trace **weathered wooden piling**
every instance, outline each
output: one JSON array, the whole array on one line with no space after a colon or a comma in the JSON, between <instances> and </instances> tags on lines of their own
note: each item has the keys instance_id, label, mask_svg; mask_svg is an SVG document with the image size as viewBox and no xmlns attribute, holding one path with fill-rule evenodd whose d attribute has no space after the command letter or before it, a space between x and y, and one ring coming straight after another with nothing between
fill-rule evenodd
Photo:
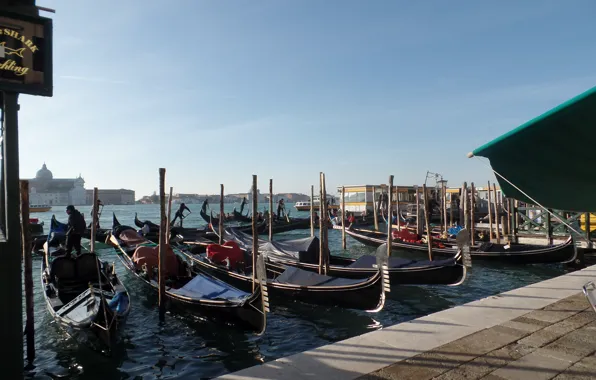
<instances>
[{"instance_id":1,"label":"weathered wooden piling","mask_svg":"<svg viewBox=\"0 0 596 380\"><path fill-rule=\"evenodd\" d=\"M166 241L168 245L170 244L171 236L171 219L172 205L173 191L173 187L170 187L170 189L168 199L167 214L167 218L166 229L167 227L166 234ZM180 217L181 222L182 221L182 217Z\"/></svg>"},{"instance_id":2,"label":"weathered wooden piling","mask_svg":"<svg viewBox=\"0 0 596 380\"><path fill-rule=\"evenodd\" d=\"M95 244L96 240L97 232L98 213L99 209L97 205L98 203L98 188L94 186L93 191L93 206L91 212L91 216L92 222L91 220L90 243L90 251L95 253Z\"/></svg>"},{"instance_id":3,"label":"weathered wooden piling","mask_svg":"<svg viewBox=\"0 0 596 380\"><path fill-rule=\"evenodd\" d=\"M379 230L378 219L378 206L380 203L380 199L378 202L376 199L376 187L373 186L372 190L373 196L373 211L374 225L375 231L378 231Z\"/></svg>"},{"instance_id":4,"label":"weathered wooden piling","mask_svg":"<svg viewBox=\"0 0 596 380\"><path fill-rule=\"evenodd\" d=\"M346 250L346 242L345 221L346 217L345 208L345 188L346 187L342 186L341 201L341 205L342 213L341 211L342 223L342 249Z\"/></svg>"},{"instance_id":5,"label":"weathered wooden piling","mask_svg":"<svg viewBox=\"0 0 596 380\"><path fill-rule=\"evenodd\" d=\"M416 233L419 235L423 234L422 233L421 219L420 198L420 192L418 187L416 184L415 188L416 202Z\"/></svg>"},{"instance_id":6,"label":"weathered wooden piling","mask_svg":"<svg viewBox=\"0 0 596 380\"><path fill-rule=\"evenodd\" d=\"M468 232L469 230L468 217L468 205L467 186L467 182L464 182L462 186L460 200L460 210L459 208L460 216L460 223Z\"/></svg>"},{"instance_id":7,"label":"weathered wooden piling","mask_svg":"<svg viewBox=\"0 0 596 380\"><path fill-rule=\"evenodd\" d=\"M553 239L552 232L553 234L551 219L551 214L552 210L550 209L543 209L542 213L543 215L546 213L545 223L546 235L547 241L549 245L553 245Z\"/></svg>"},{"instance_id":8,"label":"weathered wooden piling","mask_svg":"<svg viewBox=\"0 0 596 380\"><path fill-rule=\"evenodd\" d=\"M254 292L256 288L257 264L257 258L259 250L258 242L257 219L258 206L257 187L257 175L253 175L252 178L253 179L252 184L252 234L253 239L252 252L252 291Z\"/></svg>"},{"instance_id":9,"label":"weathered wooden piling","mask_svg":"<svg viewBox=\"0 0 596 380\"><path fill-rule=\"evenodd\" d=\"M475 243L475 187L473 181L471 184L470 211L470 226L471 244L474 245Z\"/></svg>"},{"instance_id":10,"label":"weathered wooden piling","mask_svg":"<svg viewBox=\"0 0 596 380\"><path fill-rule=\"evenodd\" d=\"M443 219L444 226L443 230L444 234L447 234L448 227L447 214L447 200L446 193L447 189L445 180L442 180L442 190L441 194L442 202L442 208L443 212L444 220Z\"/></svg>"},{"instance_id":11,"label":"weathered wooden piling","mask_svg":"<svg viewBox=\"0 0 596 380\"><path fill-rule=\"evenodd\" d=\"M392 220L391 216L392 202L393 184L394 180L394 176L390 174L389 179L388 188L389 186L388 193L388 207L389 213L388 211L387 244L387 256L390 257L392 250Z\"/></svg>"},{"instance_id":12,"label":"weathered wooden piling","mask_svg":"<svg viewBox=\"0 0 596 380\"><path fill-rule=\"evenodd\" d=\"M273 233L272 234L273 228L273 212L272 214L273 206L273 179L269 179L269 222L268 220L269 227L268 235L269 237L269 241L272 241L272 237ZM311 224L312 222L312 216L311 218Z\"/></svg>"},{"instance_id":13,"label":"weathered wooden piling","mask_svg":"<svg viewBox=\"0 0 596 380\"><path fill-rule=\"evenodd\" d=\"M430 200L427 191L426 185L423 183L424 205L425 223L427 234L427 243L429 259L431 261L433 260L432 245L432 235L430 225L430 209L429 211L430 204Z\"/></svg>"},{"instance_id":14,"label":"weathered wooden piling","mask_svg":"<svg viewBox=\"0 0 596 380\"><path fill-rule=\"evenodd\" d=\"M165 202L166 198L165 193L165 180L166 168L159 168L160 214L159 245L158 256L159 254L158 273L159 298L158 302L159 308L159 317L162 322L165 318L166 304L165 289L166 275L166 265L165 258L167 250L167 242L166 237L167 225L166 206Z\"/></svg>"},{"instance_id":15,"label":"weathered wooden piling","mask_svg":"<svg viewBox=\"0 0 596 380\"><path fill-rule=\"evenodd\" d=\"M324 216L323 230L324 232L323 237L325 250L324 251L324 274L327 274L329 271L329 252L328 229L328 225L327 220L328 222L329 214L327 205L326 190L326 180L325 173L322 173L322 181L323 195L321 199L321 203L323 204L325 218Z\"/></svg>"},{"instance_id":16,"label":"weathered wooden piling","mask_svg":"<svg viewBox=\"0 0 596 380\"><path fill-rule=\"evenodd\" d=\"M587 212L585 214L585 222L586 238L588 242L588 248L591 248L591 233L590 235L591 229L590 218L590 214L591 213Z\"/></svg>"},{"instance_id":17,"label":"weathered wooden piling","mask_svg":"<svg viewBox=\"0 0 596 380\"><path fill-rule=\"evenodd\" d=\"M219 238L219 244L222 245L224 244L224 237L223 239L224 231L224 220L225 216L224 211L224 184L220 184L220 201L219 222L218 228ZM253 214L253 218L256 218L255 214Z\"/></svg>"},{"instance_id":18,"label":"weathered wooden piling","mask_svg":"<svg viewBox=\"0 0 596 380\"><path fill-rule=\"evenodd\" d=\"M488 195L487 202L488 200L488 207L489 227L489 240L492 240L493 236L493 226L492 205L492 201L491 192L492 194L491 188L490 181L488 181L487 191Z\"/></svg>"},{"instance_id":19,"label":"weathered wooden piling","mask_svg":"<svg viewBox=\"0 0 596 380\"><path fill-rule=\"evenodd\" d=\"M398 187L395 188L396 192L396 201L395 199L396 207L396 218L397 230L400 231L401 231L401 227L400 208L400 188ZM391 224L392 222L392 217L391 219Z\"/></svg>"},{"instance_id":20,"label":"weathered wooden piling","mask_svg":"<svg viewBox=\"0 0 596 380\"><path fill-rule=\"evenodd\" d=\"M27 361L32 362L35 357L35 342L34 313L34 292L32 268L32 250L31 237L29 223L29 181L25 180L20 180L21 211L21 220L22 250L23 260L26 313L25 331L27 346Z\"/></svg>"},{"instance_id":21,"label":"weathered wooden piling","mask_svg":"<svg viewBox=\"0 0 596 380\"><path fill-rule=\"evenodd\" d=\"M314 213L314 185L311 185L311 189L310 206L310 227L311 237L314 237L315 218Z\"/></svg>"},{"instance_id":22,"label":"weathered wooden piling","mask_svg":"<svg viewBox=\"0 0 596 380\"><path fill-rule=\"evenodd\" d=\"M495 183L493 183L493 190L495 201L495 211L497 227L496 230L496 240L497 244L500 244L500 230L499 226L500 214L498 197ZM472 240L472 243L474 243L474 240Z\"/></svg>"}]
</instances>

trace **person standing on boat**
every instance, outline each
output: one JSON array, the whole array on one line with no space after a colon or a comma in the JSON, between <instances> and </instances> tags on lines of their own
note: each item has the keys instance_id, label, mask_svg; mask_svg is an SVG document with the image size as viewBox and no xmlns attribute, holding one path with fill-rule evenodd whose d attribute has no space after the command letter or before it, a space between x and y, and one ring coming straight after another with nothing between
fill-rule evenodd
<instances>
[{"instance_id":1,"label":"person standing on boat","mask_svg":"<svg viewBox=\"0 0 596 380\"><path fill-rule=\"evenodd\" d=\"M70 254L74 247L74 249L79 256L82 250L81 243L82 234L86 231L86 224L84 218L80 212L72 205L68 205L66 209L66 213L68 214L68 219L66 237L66 254Z\"/></svg>"},{"instance_id":2,"label":"person standing on boat","mask_svg":"<svg viewBox=\"0 0 596 380\"><path fill-rule=\"evenodd\" d=\"M277 218L279 221L282 211L283 211L284 216L286 216L285 211L285 204L283 198L279 200L277 210Z\"/></svg>"},{"instance_id":3,"label":"person standing on boat","mask_svg":"<svg viewBox=\"0 0 596 380\"><path fill-rule=\"evenodd\" d=\"M244 208L247 203L247 198L245 197L243 197L240 210L240 214L242 214Z\"/></svg>"},{"instance_id":4,"label":"person standing on boat","mask_svg":"<svg viewBox=\"0 0 596 380\"><path fill-rule=\"evenodd\" d=\"M181 203L179 208L177 212L175 214L175 218L172 220L171 225L173 226L177 219L180 218L180 225L182 228L182 221L185 217L185 215L183 213L186 209L190 214L191 210L184 204L186 203Z\"/></svg>"}]
</instances>

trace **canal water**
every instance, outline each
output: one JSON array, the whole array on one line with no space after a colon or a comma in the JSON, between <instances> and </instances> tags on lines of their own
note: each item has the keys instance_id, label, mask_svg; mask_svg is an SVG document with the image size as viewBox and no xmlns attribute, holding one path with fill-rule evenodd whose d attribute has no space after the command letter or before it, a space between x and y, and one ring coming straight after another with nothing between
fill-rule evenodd
<instances>
[{"instance_id":1,"label":"canal water","mask_svg":"<svg viewBox=\"0 0 596 380\"><path fill-rule=\"evenodd\" d=\"M46 310L40 283L41 257L34 257L33 263L35 294L36 360L27 369L27 378L44 379L206 379L348 338L377 329L416 318L461 304L564 274L567 270L561 265L541 265L513 266L473 264L464 283L458 287L438 286L405 286L393 289L383 311L372 314L366 312L311 305L298 302L272 306L266 333L259 337L195 318L167 314L164 324L159 322L157 307L157 296L147 287L125 271L111 247L98 251L101 259L116 263L117 273L130 292L132 303L132 310L124 329L122 343L109 355L77 344L63 333ZM100 221L103 228L110 227L113 212L122 224L133 225L135 211L140 219L158 222L159 205L131 205L127 206L105 206ZM329 244L333 253L357 256L375 250L347 238L348 251L341 250L341 231L329 230ZM65 206L56 206L49 212L30 215L44 221L46 233L53 213L61 222L66 222ZM184 221L185 227L197 227L206 225L199 215L200 205L189 205L192 212ZM276 240L309 236L309 229L275 235ZM292 211L291 216L308 216L307 212ZM90 206L78 207L89 218ZM240 205L226 204L225 213ZM398 252L393 255L412 255ZM292 204L286 204L287 209L292 209Z\"/></svg>"}]
</instances>

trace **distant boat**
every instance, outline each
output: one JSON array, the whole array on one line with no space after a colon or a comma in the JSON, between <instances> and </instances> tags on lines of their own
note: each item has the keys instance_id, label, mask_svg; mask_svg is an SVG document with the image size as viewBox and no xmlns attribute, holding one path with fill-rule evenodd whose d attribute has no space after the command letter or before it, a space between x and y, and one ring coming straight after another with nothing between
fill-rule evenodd
<instances>
[{"instance_id":1,"label":"distant boat","mask_svg":"<svg viewBox=\"0 0 596 380\"><path fill-rule=\"evenodd\" d=\"M51 210L52 208L52 206L48 205L30 205L29 207L29 211L32 212L47 212Z\"/></svg>"}]
</instances>

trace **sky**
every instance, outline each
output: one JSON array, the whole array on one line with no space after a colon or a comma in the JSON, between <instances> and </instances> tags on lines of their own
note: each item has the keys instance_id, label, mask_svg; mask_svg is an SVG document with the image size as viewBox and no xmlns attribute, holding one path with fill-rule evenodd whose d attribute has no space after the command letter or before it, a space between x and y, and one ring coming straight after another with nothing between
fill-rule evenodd
<instances>
[{"instance_id":1,"label":"sky","mask_svg":"<svg viewBox=\"0 0 596 380\"><path fill-rule=\"evenodd\" d=\"M55 14L41 13L54 19L54 96L50 98L20 95L20 178L32 178L44 162L58 178L84 177L87 187L135 189L137 199L158 190L158 168L166 167L166 187L173 186L175 193L218 193L221 182L228 193L248 191L255 173L262 193L267 191L269 178L274 178L274 192L310 192L310 184L318 190L319 172L325 172L329 193L342 185L387 183L390 174L398 185L423 184L427 171L442 174L450 186L460 186L463 181L485 184L495 179L485 161L465 157L468 152L596 85L595 2L591 0L460 1L244 0L173 0L149 1L38 0L36 4L57 10Z\"/></svg>"}]
</instances>

